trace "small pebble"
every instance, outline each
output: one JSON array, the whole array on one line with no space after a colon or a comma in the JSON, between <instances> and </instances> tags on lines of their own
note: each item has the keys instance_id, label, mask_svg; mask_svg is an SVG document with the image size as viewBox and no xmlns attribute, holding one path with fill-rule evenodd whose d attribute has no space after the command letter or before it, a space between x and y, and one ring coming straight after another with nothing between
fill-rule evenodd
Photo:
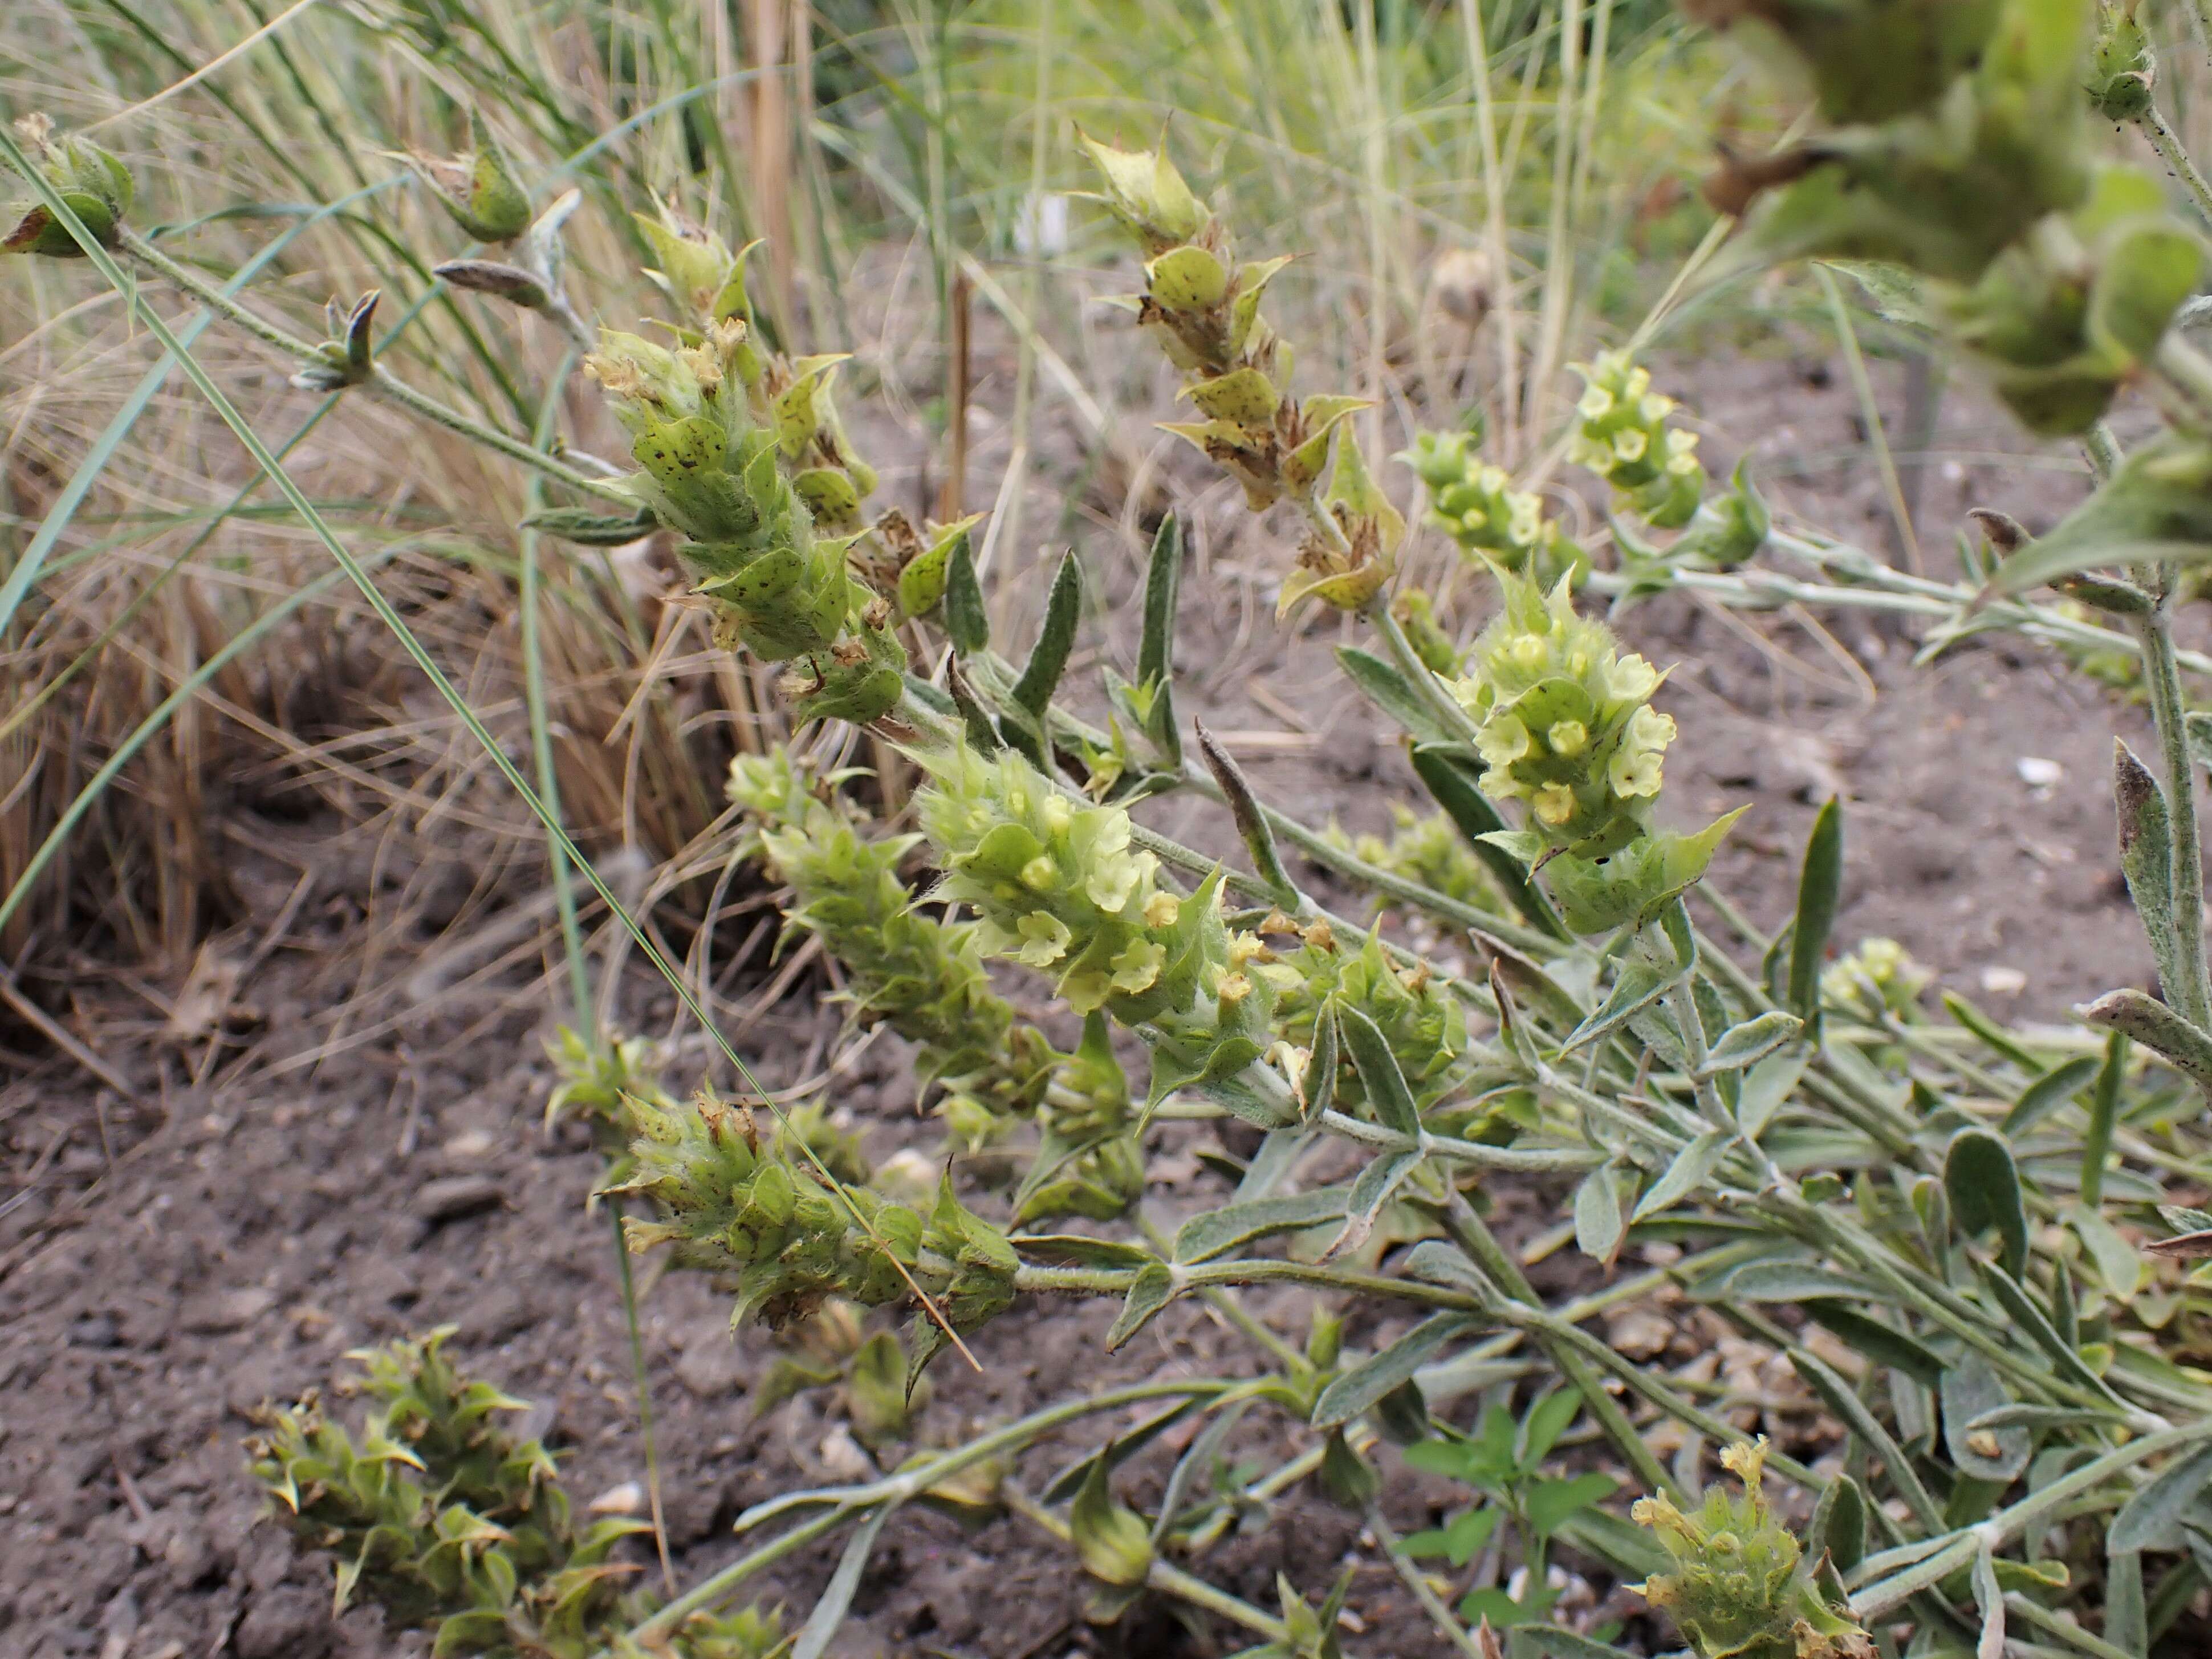
<instances>
[{"instance_id":1,"label":"small pebble","mask_svg":"<svg viewBox=\"0 0 2212 1659\"><path fill-rule=\"evenodd\" d=\"M261 1286L247 1286L200 1293L187 1298L179 1311L179 1322L185 1330L198 1334L219 1334L236 1331L253 1322L275 1304L275 1293Z\"/></svg>"},{"instance_id":2,"label":"small pebble","mask_svg":"<svg viewBox=\"0 0 2212 1659\"><path fill-rule=\"evenodd\" d=\"M824 1472L833 1479L846 1481L855 1481L873 1476L877 1472L874 1465L848 1430L840 1426L823 1439L819 1449L819 1455Z\"/></svg>"},{"instance_id":3,"label":"small pebble","mask_svg":"<svg viewBox=\"0 0 2212 1659\"><path fill-rule=\"evenodd\" d=\"M2036 757L2022 757L2016 762L2016 769L2021 780L2033 788L2046 789L2055 787L2063 777L2063 769L2058 763L2046 758Z\"/></svg>"},{"instance_id":4,"label":"small pebble","mask_svg":"<svg viewBox=\"0 0 2212 1659\"><path fill-rule=\"evenodd\" d=\"M469 1164L480 1161L495 1150L496 1143L492 1134L480 1129L471 1129L459 1133L444 1142L441 1150L446 1160L456 1164Z\"/></svg>"},{"instance_id":5,"label":"small pebble","mask_svg":"<svg viewBox=\"0 0 2212 1659\"><path fill-rule=\"evenodd\" d=\"M631 1515L638 1512L644 1505L644 1492L639 1483L629 1480L611 1487L592 1499L587 1506L588 1512L596 1515Z\"/></svg>"},{"instance_id":6,"label":"small pebble","mask_svg":"<svg viewBox=\"0 0 2212 1659\"><path fill-rule=\"evenodd\" d=\"M431 1180L417 1189L410 1204L415 1216L434 1225L459 1219L501 1206L504 1194L501 1183L487 1176L460 1176Z\"/></svg>"},{"instance_id":7,"label":"small pebble","mask_svg":"<svg viewBox=\"0 0 2212 1659\"><path fill-rule=\"evenodd\" d=\"M2019 994L2025 990L2028 981L2027 974L2019 969L2008 967L1990 967L1981 969L1979 981L1983 992L1992 995L2008 996Z\"/></svg>"}]
</instances>

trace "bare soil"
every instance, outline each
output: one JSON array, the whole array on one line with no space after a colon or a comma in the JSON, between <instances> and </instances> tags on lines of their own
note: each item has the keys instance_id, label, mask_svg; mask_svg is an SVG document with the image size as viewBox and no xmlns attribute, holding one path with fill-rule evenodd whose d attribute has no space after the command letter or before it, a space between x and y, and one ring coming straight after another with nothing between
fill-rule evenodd
<instances>
[{"instance_id":1,"label":"bare soil","mask_svg":"<svg viewBox=\"0 0 2212 1659\"><path fill-rule=\"evenodd\" d=\"M0 1650L24 1657L307 1659L415 1651L366 1610L331 1617L331 1571L257 1517L238 1445L254 1409L328 1380L348 1348L450 1322L460 1354L507 1389L538 1401L580 1501L645 1475L608 1218L586 1209L600 1165L582 1132L540 1133L550 1070L538 1054L562 1000L543 951L547 896L526 858L483 884L465 830L437 830L394 848L337 821L277 823L237 811L234 878L252 915L193 976L91 963L15 988L79 1042L73 1055L16 1012L0 1016ZM1680 663L1666 696L1683 729L1669 798L1684 819L1754 802L1714 878L1765 928L1786 919L1811 813L1832 793L1847 800L1849 888L1838 938L1889 933L1994 1014L2057 1020L2088 994L2149 976L2118 879L2105 777L2115 730L2142 746L2142 714L2039 648L1990 638L1916 670L1912 631L1868 620L1731 619L1675 596L1633 611L1623 630L1656 660ZM1185 706L1221 732L1264 795L1311 816L1379 830L1411 785L1395 743L1326 662L1334 623L1285 637L1270 620L1279 551L1246 529L1208 479L1171 461L1168 478L1195 504L1199 551L1185 593ZM684 1583L734 1557L729 1523L744 1506L793 1486L851 1478L851 1445L829 1395L804 1396L758 1417L746 1395L775 1352L756 1330L729 1336L725 1305L703 1282L647 1278L641 1312L671 1550ZM1242 1645L1224 1629L1152 1605L1117 1632L1085 1624L1078 1575L1063 1549L1007 1518L974 1532L915 1510L884 1532L840 1655L1209 1654ZM1078 1389L1155 1374L1249 1369L1247 1342L1201 1310L1178 1309L1119 1357L1100 1356L1111 1307L1071 1302L1024 1307L974 1339L981 1374L941 1358L918 1438L939 1444ZM1839 369L1781 354L1680 371L1755 448L1777 502L1881 547L1887 514ZM1317 1597L1347 1562L1362 1654L1446 1652L1352 1516L1299 1487L1200 1565L1207 1577L1269 1608L1279 1570ZM1964 506L1992 498L2033 523L2051 520L2086 488L2080 474L1998 459L2002 420L1954 395L1924 474L1919 522L1938 571ZM840 1018L811 971L745 1019L736 1010L768 983L764 939L738 949L728 1033L771 1087L819 1074ZM906 1057L880 1036L828 1085L878 1155L936 1138L913 1114ZM1083 541L1103 592L1107 635L1127 659L1136 562L1116 498L1054 518L1046 477L1027 522ZM1221 1185L1190 1153L1211 1131L1163 1129L1164 1207L1217 1202ZM802 1620L836 1561L835 1540L793 1558L757 1587ZM1387 1510L1402 1528L1429 1524L1450 1493L1383 1455ZM1529 1239L1557 1221L1562 1194L1504 1182L1493 1194L1509 1237ZM631 969L615 1003L625 1030L677 1031L672 1000ZM1123 1423L1091 1420L1024 1462L1030 1491ZM1203 802L1167 801L1159 827L1217 847L1228 838ZM1297 1341L1306 1304L1289 1294L1252 1305ZM706 1069L700 1043L670 1044L672 1082ZM422 901L399 931L376 902L402 886ZM1590 1592L1621 1616L1637 1605L1601 1578ZM1158 1459L1135 1467L1132 1493L1157 1493ZM987 477L1004 434L982 434L976 466Z\"/></svg>"}]
</instances>

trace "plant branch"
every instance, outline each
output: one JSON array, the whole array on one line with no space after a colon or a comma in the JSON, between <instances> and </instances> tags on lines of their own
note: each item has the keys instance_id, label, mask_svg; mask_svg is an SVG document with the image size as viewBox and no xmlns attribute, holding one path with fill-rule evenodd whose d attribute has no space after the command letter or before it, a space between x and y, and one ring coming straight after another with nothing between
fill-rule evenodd
<instances>
[{"instance_id":1,"label":"plant branch","mask_svg":"<svg viewBox=\"0 0 2212 1659\"><path fill-rule=\"evenodd\" d=\"M510 434L452 407L405 383L379 362L371 368L368 386L413 413L467 440L534 469L573 489L634 507L635 501L608 482L590 477L532 446L527 440ZM130 230L118 231L118 246L132 261L166 280L271 347L303 363L320 360L315 345L260 316Z\"/></svg>"}]
</instances>

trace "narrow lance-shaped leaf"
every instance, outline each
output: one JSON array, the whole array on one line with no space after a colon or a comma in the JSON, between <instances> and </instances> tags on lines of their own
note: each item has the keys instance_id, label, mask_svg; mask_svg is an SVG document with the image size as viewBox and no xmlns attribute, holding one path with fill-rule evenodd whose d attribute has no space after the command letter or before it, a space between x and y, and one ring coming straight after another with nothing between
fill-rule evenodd
<instances>
[{"instance_id":1,"label":"narrow lance-shaped leaf","mask_svg":"<svg viewBox=\"0 0 2212 1659\"><path fill-rule=\"evenodd\" d=\"M1419 743L1444 743L1449 739L1433 711L1396 666L1356 647L1344 647L1336 651L1337 660L1349 679L1381 710L1400 724Z\"/></svg>"},{"instance_id":2,"label":"narrow lance-shaped leaf","mask_svg":"<svg viewBox=\"0 0 2212 1659\"><path fill-rule=\"evenodd\" d=\"M1316 1019L1313 1045L1308 1064L1297 1085L1302 1121L1313 1124L1333 1107L1340 1058L1340 1037L1333 1006L1325 1003Z\"/></svg>"},{"instance_id":3,"label":"narrow lance-shaped leaf","mask_svg":"<svg viewBox=\"0 0 2212 1659\"><path fill-rule=\"evenodd\" d=\"M2161 984L2170 988L2182 982L2179 922L2174 913L2172 884L2172 849L2169 805L2160 781L2123 741L2115 738L2113 785L2121 865L2130 897L2153 954Z\"/></svg>"},{"instance_id":4,"label":"narrow lance-shaped leaf","mask_svg":"<svg viewBox=\"0 0 2212 1659\"><path fill-rule=\"evenodd\" d=\"M1743 1133L1755 1142L1796 1087L1809 1061L1810 1055L1802 1048L1795 1052L1777 1052L1754 1063L1743 1079L1736 1107L1737 1124Z\"/></svg>"},{"instance_id":5,"label":"narrow lance-shaped leaf","mask_svg":"<svg viewBox=\"0 0 2212 1659\"><path fill-rule=\"evenodd\" d=\"M1818 813L1807 844L1792 928L1789 980L1789 1002L1808 1023L1818 1018L1820 968L1838 905L1842 876L1842 820L1839 798L1832 797Z\"/></svg>"},{"instance_id":6,"label":"narrow lance-shaped leaf","mask_svg":"<svg viewBox=\"0 0 2212 1659\"><path fill-rule=\"evenodd\" d=\"M1064 556L1056 573L1036 645L1028 661L1010 693L1012 700L1042 724L1070 656L1080 615L1081 596L1080 568L1072 550Z\"/></svg>"},{"instance_id":7,"label":"narrow lance-shaped leaf","mask_svg":"<svg viewBox=\"0 0 2212 1659\"><path fill-rule=\"evenodd\" d=\"M1644 927L1636 935L1615 977L1613 987L1604 1003L1583 1021L1566 1038L1562 1048L1571 1051L1604 1038L1656 1001L1689 970L1691 963L1673 951L1673 943L1660 928Z\"/></svg>"},{"instance_id":8,"label":"narrow lance-shaped leaf","mask_svg":"<svg viewBox=\"0 0 2212 1659\"><path fill-rule=\"evenodd\" d=\"M1140 1269L1126 1297L1123 1306L1107 1334L1105 1346L1109 1352L1120 1348L1155 1317L1174 1297L1175 1278L1165 1265L1155 1264Z\"/></svg>"},{"instance_id":9,"label":"narrow lance-shaped leaf","mask_svg":"<svg viewBox=\"0 0 2212 1659\"><path fill-rule=\"evenodd\" d=\"M2108 1552L2102 1634L2106 1641L2133 1659L2148 1659L2148 1634L2142 1556L2139 1551Z\"/></svg>"},{"instance_id":10,"label":"narrow lance-shaped leaf","mask_svg":"<svg viewBox=\"0 0 2212 1659\"><path fill-rule=\"evenodd\" d=\"M1407 1380L1455 1336L1473 1328L1474 1322L1467 1315L1449 1312L1436 1315L1335 1379L1316 1401L1310 1423L1316 1428L1332 1428L1362 1413Z\"/></svg>"},{"instance_id":11,"label":"narrow lance-shaped leaf","mask_svg":"<svg viewBox=\"0 0 2212 1659\"><path fill-rule=\"evenodd\" d=\"M2002 1130L2007 1137L2021 1136L2064 1104L2097 1074L2100 1062L2092 1056L2078 1056L2049 1071L2027 1086L2004 1119Z\"/></svg>"},{"instance_id":12,"label":"narrow lance-shaped leaf","mask_svg":"<svg viewBox=\"0 0 2212 1659\"><path fill-rule=\"evenodd\" d=\"M1735 1135L1733 1129L1706 1130L1680 1151L1636 1206L1631 1218L1632 1222L1662 1212L1687 1197L1703 1185L1734 1142Z\"/></svg>"},{"instance_id":13,"label":"narrow lance-shaped leaf","mask_svg":"<svg viewBox=\"0 0 2212 1659\"><path fill-rule=\"evenodd\" d=\"M1220 789L1257 872L1279 905L1293 913L1304 909L1304 900L1282 863L1272 829L1240 769L1201 721L1194 725L1202 758Z\"/></svg>"},{"instance_id":14,"label":"narrow lance-shaped leaf","mask_svg":"<svg viewBox=\"0 0 2212 1659\"><path fill-rule=\"evenodd\" d=\"M1983 1614L1983 1622L1976 1650L1976 1659L2004 1659L2007 1619L2002 1589L1998 1583L1993 1552L1985 1541L1975 1556L1972 1576L1974 1598Z\"/></svg>"},{"instance_id":15,"label":"narrow lance-shaped leaf","mask_svg":"<svg viewBox=\"0 0 2212 1659\"><path fill-rule=\"evenodd\" d=\"M1340 1004L1336 1012L1343 1042L1377 1116L1385 1126L1405 1136L1418 1137L1422 1133L1418 1108L1397 1059L1375 1022L1363 1011Z\"/></svg>"},{"instance_id":16,"label":"narrow lance-shaped leaf","mask_svg":"<svg viewBox=\"0 0 2212 1659\"><path fill-rule=\"evenodd\" d=\"M2083 1140L2080 1199L2085 1209L2099 1208L2126 1066L2128 1038L2116 1030L2107 1036L2104 1057L2099 1070L2092 1097L2088 1127Z\"/></svg>"},{"instance_id":17,"label":"narrow lance-shaped leaf","mask_svg":"<svg viewBox=\"0 0 2212 1659\"><path fill-rule=\"evenodd\" d=\"M2072 573L2102 567L2167 562L2191 565L2212 560L2212 447L2196 438L2169 434L2131 452L2106 483L2049 532L2002 562L1984 590L1991 598L2018 594Z\"/></svg>"},{"instance_id":18,"label":"narrow lance-shaped leaf","mask_svg":"<svg viewBox=\"0 0 2212 1659\"><path fill-rule=\"evenodd\" d=\"M1143 624L1138 661L1138 681L1166 685L1172 675L1171 655L1182 552L1182 535L1179 517L1171 512L1163 518L1152 542L1145 592Z\"/></svg>"},{"instance_id":19,"label":"narrow lance-shaped leaf","mask_svg":"<svg viewBox=\"0 0 2212 1659\"><path fill-rule=\"evenodd\" d=\"M1303 1231L1340 1219L1346 1213L1348 1189L1341 1186L1304 1193L1265 1198L1234 1204L1190 1218L1177 1231L1171 1250L1176 1262L1187 1265L1206 1261L1260 1239L1285 1232Z\"/></svg>"},{"instance_id":20,"label":"narrow lance-shaped leaf","mask_svg":"<svg viewBox=\"0 0 2212 1659\"><path fill-rule=\"evenodd\" d=\"M989 623L969 543L965 537L959 538L951 550L942 604L944 626L956 652L963 656L982 652L989 647Z\"/></svg>"},{"instance_id":21,"label":"narrow lance-shaped leaf","mask_svg":"<svg viewBox=\"0 0 2212 1659\"><path fill-rule=\"evenodd\" d=\"M947 686L961 719L969 744L985 757L995 754L1004 746L996 726L970 685L957 656L947 664Z\"/></svg>"},{"instance_id":22,"label":"narrow lance-shaped leaf","mask_svg":"<svg viewBox=\"0 0 2212 1659\"><path fill-rule=\"evenodd\" d=\"M885 1504L870 1514L854 1533L814 1609L795 1639L790 1659L822 1659L849 1613L878 1534L897 1505Z\"/></svg>"},{"instance_id":23,"label":"narrow lance-shaped leaf","mask_svg":"<svg viewBox=\"0 0 2212 1659\"><path fill-rule=\"evenodd\" d=\"M1795 1039L1803 1028L1803 1022L1796 1016L1778 1011L1771 1011L1728 1029L1712 1043L1703 1073L1708 1077L1745 1069L1759 1062Z\"/></svg>"},{"instance_id":24,"label":"narrow lance-shaped leaf","mask_svg":"<svg viewBox=\"0 0 2212 1659\"><path fill-rule=\"evenodd\" d=\"M2212 1487L2212 1446L2203 1446L2171 1463L2130 1498L2115 1516L2106 1537L2107 1553L2118 1554L2153 1548L2171 1548L2179 1543L2182 1516L2201 1500L2208 1487Z\"/></svg>"},{"instance_id":25,"label":"narrow lance-shaped leaf","mask_svg":"<svg viewBox=\"0 0 2212 1659\"><path fill-rule=\"evenodd\" d=\"M1625 1235L1626 1224L1615 1166L1609 1163L1589 1170L1576 1190L1573 1212L1577 1245L1585 1255L1609 1267Z\"/></svg>"}]
</instances>

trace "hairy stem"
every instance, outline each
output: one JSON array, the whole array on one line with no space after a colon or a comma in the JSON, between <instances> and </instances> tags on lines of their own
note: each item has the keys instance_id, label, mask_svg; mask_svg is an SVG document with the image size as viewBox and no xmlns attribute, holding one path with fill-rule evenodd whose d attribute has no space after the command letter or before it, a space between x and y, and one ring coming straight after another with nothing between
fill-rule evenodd
<instances>
[{"instance_id":1,"label":"hairy stem","mask_svg":"<svg viewBox=\"0 0 2212 1659\"><path fill-rule=\"evenodd\" d=\"M527 440L507 434L399 380L381 364L375 364L368 386L422 418L470 441L532 468L577 490L635 507L630 498L605 481L591 477L532 446ZM118 246L136 263L168 282L270 346L301 362L320 361L314 344L264 319L128 229L118 232Z\"/></svg>"},{"instance_id":2,"label":"hairy stem","mask_svg":"<svg viewBox=\"0 0 2212 1659\"><path fill-rule=\"evenodd\" d=\"M2152 102L2139 118L2139 124L2149 143L2186 190L2201 218L2212 225L2212 185L2207 183L2182 143L2155 104Z\"/></svg>"},{"instance_id":3,"label":"hairy stem","mask_svg":"<svg viewBox=\"0 0 2212 1659\"><path fill-rule=\"evenodd\" d=\"M1648 1489L1680 1499L1682 1495L1662 1465L1599 1377L1577 1352L1547 1332L1531 1330L1537 1342L1571 1387L1578 1392L1601 1429ZM1452 1189L1443 1217L1445 1227L1459 1247L1516 1304L1540 1305L1540 1300L1517 1262L1499 1243L1463 1195Z\"/></svg>"}]
</instances>

